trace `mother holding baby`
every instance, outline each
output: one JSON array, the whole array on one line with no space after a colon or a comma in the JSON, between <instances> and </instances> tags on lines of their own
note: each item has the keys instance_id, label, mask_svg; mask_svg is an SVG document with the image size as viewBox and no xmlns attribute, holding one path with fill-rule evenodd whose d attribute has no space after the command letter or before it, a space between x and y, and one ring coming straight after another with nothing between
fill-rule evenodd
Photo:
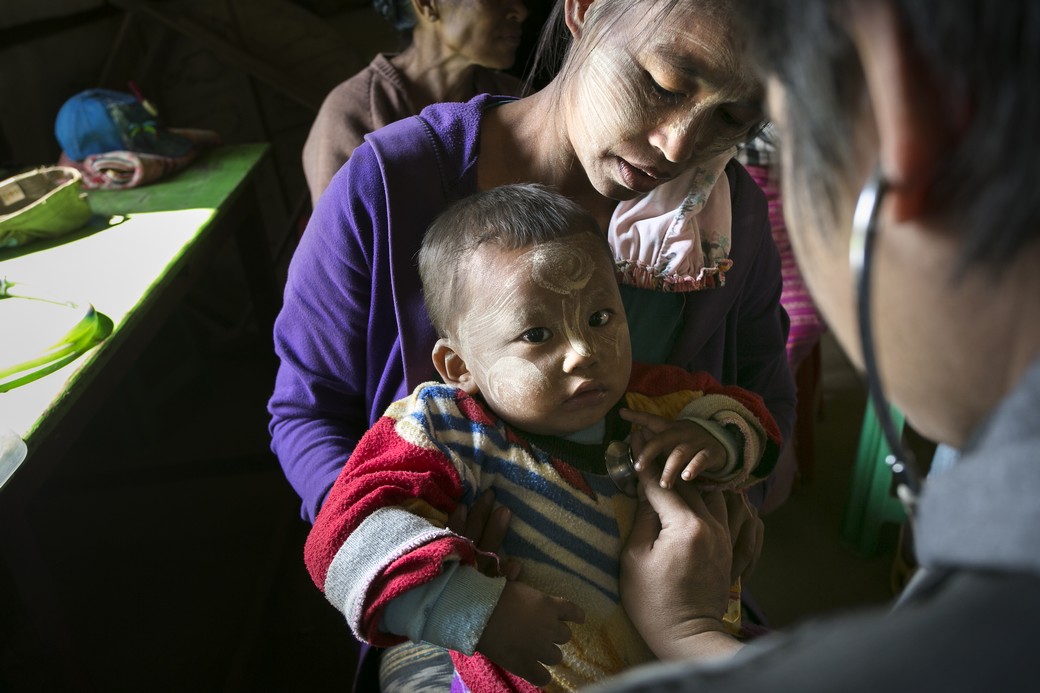
<instances>
[{"instance_id":1,"label":"mother holding baby","mask_svg":"<svg viewBox=\"0 0 1040 693\"><path fill-rule=\"evenodd\" d=\"M560 0L555 11L572 39L557 74L544 89L521 99L483 94L465 103L439 104L368 135L319 200L291 263L282 310L275 324L275 348L281 363L270 402L272 446L291 484L303 500L302 517L311 522L361 436L388 405L437 375L429 358L437 338L423 304L415 256L426 228L448 204L475 192L510 183L535 182L556 188L591 212L611 242L632 334L634 360L709 372L722 383L739 385L762 396L785 440L792 431L796 392L786 360L787 317L780 305L780 260L771 236L764 196L731 155L762 122L762 90L744 59L730 0ZM767 476L775 460L764 460L755 474Z\"/></svg>"}]
</instances>

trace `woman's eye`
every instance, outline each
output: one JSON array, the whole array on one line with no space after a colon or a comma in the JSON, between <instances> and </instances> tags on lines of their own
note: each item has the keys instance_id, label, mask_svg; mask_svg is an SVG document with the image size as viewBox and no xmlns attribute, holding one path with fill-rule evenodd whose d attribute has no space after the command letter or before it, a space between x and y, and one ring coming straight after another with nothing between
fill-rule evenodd
<instances>
[{"instance_id":1,"label":"woman's eye","mask_svg":"<svg viewBox=\"0 0 1040 693\"><path fill-rule=\"evenodd\" d=\"M672 91L661 85L648 70L645 75L654 92L660 97L672 101L677 101L683 98L686 94Z\"/></svg>"},{"instance_id":2,"label":"woman's eye","mask_svg":"<svg viewBox=\"0 0 1040 693\"><path fill-rule=\"evenodd\" d=\"M593 327L600 327L605 325L610 322L612 315L610 310L602 310L592 314L589 320L589 325Z\"/></svg>"},{"instance_id":3,"label":"woman's eye","mask_svg":"<svg viewBox=\"0 0 1040 693\"><path fill-rule=\"evenodd\" d=\"M716 112L716 116L726 129L731 132L738 132L742 134L750 129L757 123L761 121L761 117L757 117L747 114L739 112L734 112L726 108L719 108Z\"/></svg>"},{"instance_id":4,"label":"woman's eye","mask_svg":"<svg viewBox=\"0 0 1040 693\"><path fill-rule=\"evenodd\" d=\"M551 337L551 331L547 328L540 327L527 330L521 334L521 338L523 341L534 344L539 344L549 340Z\"/></svg>"},{"instance_id":5,"label":"woman's eye","mask_svg":"<svg viewBox=\"0 0 1040 693\"><path fill-rule=\"evenodd\" d=\"M731 127L738 127L744 124L742 120L741 120L725 109L718 109L717 114L722 122Z\"/></svg>"}]
</instances>

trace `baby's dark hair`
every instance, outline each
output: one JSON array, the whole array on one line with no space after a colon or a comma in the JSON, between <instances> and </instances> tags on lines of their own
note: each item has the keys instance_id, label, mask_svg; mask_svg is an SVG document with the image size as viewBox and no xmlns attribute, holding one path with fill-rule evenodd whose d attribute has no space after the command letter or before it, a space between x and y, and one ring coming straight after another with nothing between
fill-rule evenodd
<instances>
[{"instance_id":1,"label":"baby's dark hair","mask_svg":"<svg viewBox=\"0 0 1040 693\"><path fill-rule=\"evenodd\" d=\"M578 234L587 233L601 239L605 255L613 260L611 250L595 219L576 203L548 187L537 184L511 184L476 193L453 204L439 215L426 232L418 256L418 262L424 297L431 321L440 336L447 336L463 304L466 282L463 276L474 253L484 244L494 244L505 251L534 246Z\"/></svg>"}]
</instances>

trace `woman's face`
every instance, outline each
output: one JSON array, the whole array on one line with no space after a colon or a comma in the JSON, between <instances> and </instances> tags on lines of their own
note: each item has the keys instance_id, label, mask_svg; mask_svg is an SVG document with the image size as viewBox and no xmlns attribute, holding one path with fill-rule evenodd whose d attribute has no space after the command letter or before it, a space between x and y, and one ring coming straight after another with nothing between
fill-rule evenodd
<instances>
[{"instance_id":1,"label":"woman's face","mask_svg":"<svg viewBox=\"0 0 1040 693\"><path fill-rule=\"evenodd\" d=\"M617 21L593 23L598 3L592 3L575 44L577 63L563 77L564 119L572 147L595 189L611 199L629 199L648 192L663 182L743 141L750 128L761 120L762 91L733 36L729 20L685 8L682 4L662 18L659 12L631 9ZM653 7L657 3L637 3L629 8Z\"/></svg>"},{"instance_id":2,"label":"woman's face","mask_svg":"<svg viewBox=\"0 0 1040 693\"><path fill-rule=\"evenodd\" d=\"M437 5L440 17L438 24L440 41L449 51L473 64L495 69L506 69L512 67L517 49L522 39L522 24L528 13L523 0L442 0Z\"/></svg>"}]
</instances>

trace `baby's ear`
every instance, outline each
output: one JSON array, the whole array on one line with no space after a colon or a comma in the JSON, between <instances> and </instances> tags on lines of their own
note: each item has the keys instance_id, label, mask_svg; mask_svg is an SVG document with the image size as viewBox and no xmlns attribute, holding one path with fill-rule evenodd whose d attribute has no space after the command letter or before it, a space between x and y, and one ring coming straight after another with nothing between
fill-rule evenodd
<instances>
[{"instance_id":1,"label":"baby's ear","mask_svg":"<svg viewBox=\"0 0 1040 693\"><path fill-rule=\"evenodd\" d=\"M448 338L440 338L435 345L432 356L433 363L440 376L445 383L461 389L469 395L475 395L479 393L479 389L473 377L461 355L457 352Z\"/></svg>"}]
</instances>

